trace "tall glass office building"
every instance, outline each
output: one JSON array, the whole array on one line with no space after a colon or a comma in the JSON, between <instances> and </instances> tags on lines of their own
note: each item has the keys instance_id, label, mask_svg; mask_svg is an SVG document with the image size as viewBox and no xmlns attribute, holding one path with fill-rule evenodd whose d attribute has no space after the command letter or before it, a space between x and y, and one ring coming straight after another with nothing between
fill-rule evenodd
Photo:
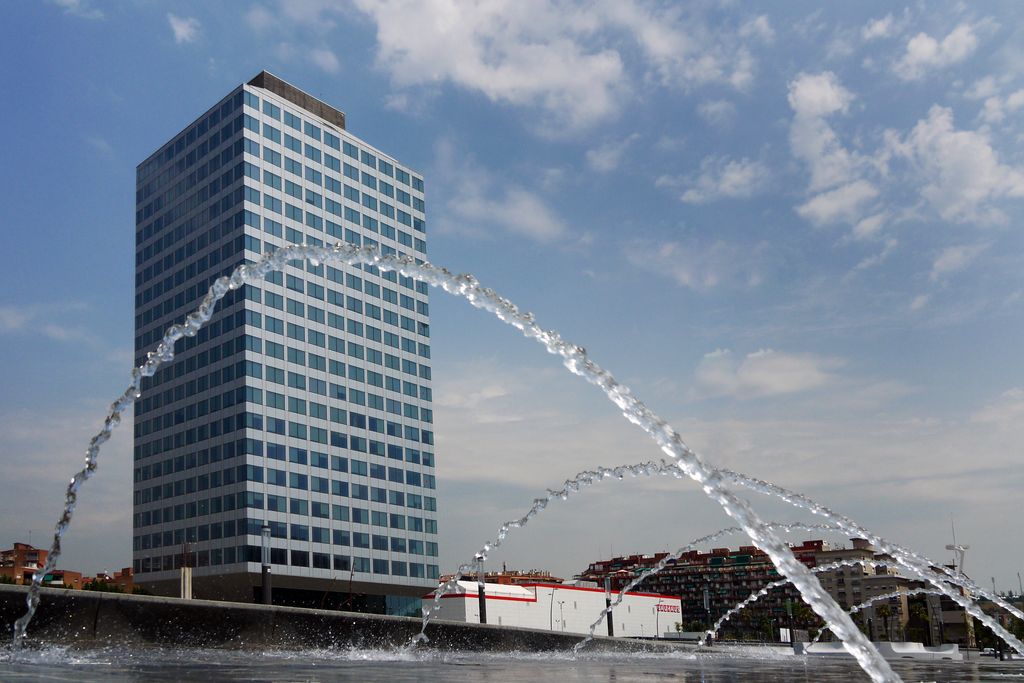
<instances>
[{"instance_id":1,"label":"tall glass office building","mask_svg":"<svg viewBox=\"0 0 1024 683\"><path fill-rule=\"evenodd\" d=\"M428 297L427 284L370 267L342 268L295 262L263 283L230 293L198 336L178 342L176 359L145 383L134 417L133 561L137 584L157 594L177 595L181 565L191 565L195 597L252 601L260 592L261 526L269 525L275 603L335 607L394 613L418 611L418 597L437 585L438 564ZM264 253L291 243L324 244L343 240L425 259L426 246L423 177L345 131L345 114L264 71L234 90L137 167L135 354L139 365L168 327L191 312L214 280Z\"/></svg>"}]
</instances>

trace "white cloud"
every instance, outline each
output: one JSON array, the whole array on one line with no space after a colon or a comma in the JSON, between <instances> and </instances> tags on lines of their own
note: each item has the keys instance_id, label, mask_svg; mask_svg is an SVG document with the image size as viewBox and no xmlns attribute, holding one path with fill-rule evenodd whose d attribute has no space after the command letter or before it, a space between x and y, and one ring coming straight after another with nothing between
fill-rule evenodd
<instances>
[{"instance_id":1,"label":"white cloud","mask_svg":"<svg viewBox=\"0 0 1024 683\"><path fill-rule=\"evenodd\" d=\"M177 44L194 42L198 37L200 26L199 21L193 17L179 17L172 13L168 13L167 18Z\"/></svg>"},{"instance_id":2,"label":"white cloud","mask_svg":"<svg viewBox=\"0 0 1024 683\"><path fill-rule=\"evenodd\" d=\"M998 399L991 402L983 408L972 415L971 420L978 423L993 424L1016 427L1024 422L1024 388L1016 387L1003 392Z\"/></svg>"},{"instance_id":3,"label":"white cloud","mask_svg":"<svg viewBox=\"0 0 1024 683\"><path fill-rule=\"evenodd\" d=\"M510 232L522 235L539 242L549 242L563 237L567 231L565 225L538 196L520 187L514 186L506 186L495 196L487 196L478 192L476 187L463 187L464 192L451 201L448 206L459 220L474 222L478 224L496 224Z\"/></svg>"},{"instance_id":4,"label":"white cloud","mask_svg":"<svg viewBox=\"0 0 1024 683\"><path fill-rule=\"evenodd\" d=\"M104 13L100 10L93 7L87 2L83 0L50 0L56 5L63 8L65 13L82 18L91 19L100 19L104 18Z\"/></svg>"},{"instance_id":5,"label":"white cloud","mask_svg":"<svg viewBox=\"0 0 1024 683\"><path fill-rule=\"evenodd\" d=\"M852 236L856 239L861 240L873 238L877 235L885 225L889 218L888 214L884 212L879 212L861 220L853 227Z\"/></svg>"},{"instance_id":6,"label":"white cloud","mask_svg":"<svg viewBox=\"0 0 1024 683\"><path fill-rule=\"evenodd\" d=\"M791 124L789 137L792 153L807 165L811 175L809 190L813 192L825 189L854 180L863 161L855 154L845 148L826 119L829 115L845 112L854 98L853 94L841 85L833 72L826 72L819 74L800 73L789 85L788 101L795 114Z\"/></svg>"},{"instance_id":7,"label":"white cloud","mask_svg":"<svg viewBox=\"0 0 1024 683\"><path fill-rule=\"evenodd\" d=\"M835 379L830 371L842 365L840 360L807 354L789 354L764 348L738 359L729 349L719 349L704 356L696 371L695 378L695 389L700 396L729 396L737 398L750 398L798 393L821 388Z\"/></svg>"},{"instance_id":8,"label":"white cloud","mask_svg":"<svg viewBox=\"0 0 1024 683\"><path fill-rule=\"evenodd\" d=\"M655 144L655 148L662 152L676 152L680 151L686 147L687 141L685 136L674 137L669 135L662 135Z\"/></svg>"},{"instance_id":9,"label":"white cloud","mask_svg":"<svg viewBox=\"0 0 1024 683\"><path fill-rule=\"evenodd\" d=\"M112 157L115 151L109 141L104 138L97 136L87 136L84 141L103 157Z\"/></svg>"},{"instance_id":10,"label":"white cloud","mask_svg":"<svg viewBox=\"0 0 1024 683\"><path fill-rule=\"evenodd\" d=\"M326 48L316 48L309 51L308 56L310 62L322 70L329 74L337 74L340 70L340 62L334 53L330 50Z\"/></svg>"},{"instance_id":11,"label":"white cloud","mask_svg":"<svg viewBox=\"0 0 1024 683\"><path fill-rule=\"evenodd\" d=\"M909 308L913 311L917 311L922 309L930 302L931 296L927 294L922 294L915 297L912 301Z\"/></svg>"},{"instance_id":12,"label":"white cloud","mask_svg":"<svg viewBox=\"0 0 1024 683\"><path fill-rule=\"evenodd\" d=\"M893 153L910 161L921 184L921 195L933 205L944 219L960 222L1005 222L1005 214L992 203L999 199L1024 197L1024 170L1002 164L985 131L955 130L952 110L935 105L931 108L927 117L919 121L905 139L889 138Z\"/></svg>"},{"instance_id":13,"label":"white cloud","mask_svg":"<svg viewBox=\"0 0 1024 683\"><path fill-rule=\"evenodd\" d=\"M965 269L980 255L988 248L989 244L977 244L973 245L959 245L946 248L935 258L930 275L930 280L937 281L948 275Z\"/></svg>"},{"instance_id":14,"label":"white cloud","mask_svg":"<svg viewBox=\"0 0 1024 683\"><path fill-rule=\"evenodd\" d=\"M494 102L545 109L559 127L583 128L617 115L630 92L643 83L685 89L715 82L743 89L752 82L757 63L744 42L747 37L763 42L771 37L772 29L766 18L757 18L738 29L708 30L702 17L676 6L661 7L633 0L591 0L581 5L552 0L526 0L516 3L493 4L446 0L356 0L356 7L372 19L377 31L377 60L398 88L447 83L482 94ZM550 135L554 126L543 128Z\"/></svg>"},{"instance_id":15,"label":"white cloud","mask_svg":"<svg viewBox=\"0 0 1024 683\"><path fill-rule=\"evenodd\" d=\"M378 60L399 87L448 82L467 89L479 91L491 100L518 105L538 105L555 115L558 121L573 127L591 124L612 115L617 109L619 92L625 85L622 57L614 49L586 45L580 37L591 31L594 23L583 10L565 9L547 2L521 2L503 7L432 0L426 1L389 0L382 2L357 0L356 7L372 17L377 26Z\"/></svg>"},{"instance_id":16,"label":"white cloud","mask_svg":"<svg viewBox=\"0 0 1024 683\"><path fill-rule=\"evenodd\" d=\"M775 32L771 25L770 21L766 15L761 15L742 25L739 32L740 36L746 38L755 37L768 44L773 42L775 38Z\"/></svg>"},{"instance_id":17,"label":"white cloud","mask_svg":"<svg viewBox=\"0 0 1024 683\"><path fill-rule=\"evenodd\" d=\"M868 41L891 37L897 33L896 21L891 13L882 18L870 21L862 28L861 35L864 41Z\"/></svg>"},{"instance_id":18,"label":"white cloud","mask_svg":"<svg viewBox=\"0 0 1024 683\"><path fill-rule=\"evenodd\" d=\"M764 281L766 264L764 244L740 245L719 241L711 242L692 240L686 243L675 241L660 242L636 241L625 246L623 252L628 262L635 266L670 278L680 286L699 291L709 290L721 286L757 287Z\"/></svg>"},{"instance_id":19,"label":"white cloud","mask_svg":"<svg viewBox=\"0 0 1024 683\"><path fill-rule=\"evenodd\" d=\"M983 100L997 94L999 90L999 85L996 78L992 75L988 75L974 82L965 92L965 96L970 99Z\"/></svg>"},{"instance_id":20,"label":"white cloud","mask_svg":"<svg viewBox=\"0 0 1024 683\"><path fill-rule=\"evenodd\" d=\"M979 42L973 26L967 23L961 23L940 41L922 32L909 39L905 53L893 66L894 73L903 80L918 80L931 71L952 65L964 60L974 52Z\"/></svg>"},{"instance_id":21,"label":"white cloud","mask_svg":"<svg viewBox=\"0 0 1024 683\"><path fill-rule=\"evenodd\" d=\"M0 334L13 332L23 330L30 319L34 316L34 312L22 307L6 306L0 306Z\"/></svg>"},{"instance_id":22,"label":"white cloud","mask_svg":"<svg viewBox=\"0 0 1024 683\"><path fill-rule=\"evenodd\" d=\"M719 126L725 126L731 123L735 119L737 111L734 104L726 100L706 100L699 104L697 110L698 114L707 122L712 125Z\"/></svg>"},{"instance_id":23,"label":"white cloud","mask_svg":"<svg viewBox=\"0 0 1024 683\"><path fill-rule=\"evenodd\" d=\"M252 29L258 32L262 32L272 27L275 23L275 16L263 6L257 5L245 13L244 18L248 26Z\"/></svg>"},{"instance_id":24,"label":"white cloud","mask_svg":"<svg viewBox=\"0 0 1024 683\"><path fill-rule=\"evenodd\" d=\"M764 190L770 179L770 172L765 164L745 158L738 160L733 160L726 157L707 157L701 161L700 173L682 178L665 176L659 177L655 184L660 187L670 187L683 190L680 199L686 203L702 204L723 199L749 198Z\"/></svg>"},{"instance_id":25,"label":"white cloud","mask_svg":"<svg viewBox=\"0 0 1024 683\"><path fill-rule=\"evenodd\" d=\"M549 243L563 238L568 232L563 220L536 194L513 182L500 182L486 170L465 159L456 159L453 147L449 141L443 141L437 145L436 173L449 179L452 194L445 199L439 219L439 229L445 232L479 237L486 236L488 228L497 227L510 233L521 235L541 243Z\"/></svg>"},{"instance_id":26,"label":"white cloud","mask_svg":"<svg viewBox=\"0 0 1024 683\"><path fill-rule=\"evenodd\" d=\"M83 329L59 322L68 320L71 313L84 310L84 305L76 303L65 304L32 304L17 306L0 306L0 334L24 333L41 335L57 341L72 341L98 343L97 337Z\"/></svg>"},{"instance_id":27,"label":"white cloud","mask_svg":"<svg viewBox=\"0 0 1024 683\"><path fill-rule=\"evenodd\" d=\"M615 170L619 165L623 156L632 144L640 137L638 133L634 133L622 140L608 142L595 149L587 151L585 156L588 166L592 169L599 172L609 172Z\"/></svg>"},{"instance_id":28,"label":"white cloud","mask_svg":"<svg viewBox=\"0 0 1024 683\"><path fill-rule=\"evenodd\" d=\"M741 90L749 86L753 81L756 64L743 40L755 36L763 41L773 32L767 18L756 19L740 27L738 33L720 25L711 31L700 16L685 14L682 7L669 5L664 9L632 0L599 0L593 4L593 11L607 18L607 27L623 30L638 44L646 59L643 66L651 71L661 84L689 89L696 86L712 83L727 84Z\"/></svg>"},{"instance_id":29,"label":"white cloud","mask_svg":"<svg viewBox=\"0 0 1024 683\"><path fill-rule=\"evenodd\" d=\"M832 190L820 193L795 209L799 215L817 225L824 225L843 221L852 223L856 221L861 214L863 205L878 196L879 192L871 183L865 180L858 180Z\"/></svg>"},{"instance_id":30,"label":"white cloud","mask_svg":"<svg viewBox=\"0 0 1024 683\"><path fill-rule=\"evenodd\" d=\"M863 259L855 266L854 271L862 271L879 265L885 261L894 252L898 245L898 240L889 237L885 242L881 251Z\"/></svg>"},{"instance_id":31,"label":"white cloud","mask_svg":"<svg viewBox=\"0 0 1024 683\"><path fill-rule=\"evenodd\" d=\"M798 117L814 118L821 117L838 112L845 112L854 98L853 94L841 85L833 72L827 71L820 74L800 73L795 80L789 83L788 102Z\"/></svg>"},{"instance_id":32,"label":"white cloud","mask_svg":"<svg viewBox=\"0 0 1024 683\"><path fill-rule=\"evenodd\" d=\"M986 123L995 124L1003 122L1007 115L1016 112L1024 107L1024 89L1020 89L1004 97L996 95L987 98L984 103L983 111L979 114L979 118Z\"/></svg>"}]
</instances>

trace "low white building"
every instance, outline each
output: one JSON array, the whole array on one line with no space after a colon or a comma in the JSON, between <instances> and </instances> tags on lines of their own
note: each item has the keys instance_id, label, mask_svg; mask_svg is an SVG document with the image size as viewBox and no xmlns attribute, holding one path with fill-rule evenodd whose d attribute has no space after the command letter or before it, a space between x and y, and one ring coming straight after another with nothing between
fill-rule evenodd
<instances>
[{"instance_id":1,"label":"low white building","mask_svg":"<svg viewBox=\"0 0 1024 683\"><path fill-rule=\"evenodd\" d=\"M484 592L486 603L486 623L491 624L547 630L585 635L606 605L606 592L601 588L563 584L529 584L513 585L486 583ZM626 593L622 603L612 611L613 635L617 637L666 638L677 637L676 625L680 620L680 604L678 598L648 593ZM460 581L455 592L444 595L436 618L467 623L480 623L478 584L474 581ZM607 621L603 620L595 631L595 635L608 635ZM423 598L425 607L431 605L435 597L433 592Z\"/></svg>"}]
</instances>

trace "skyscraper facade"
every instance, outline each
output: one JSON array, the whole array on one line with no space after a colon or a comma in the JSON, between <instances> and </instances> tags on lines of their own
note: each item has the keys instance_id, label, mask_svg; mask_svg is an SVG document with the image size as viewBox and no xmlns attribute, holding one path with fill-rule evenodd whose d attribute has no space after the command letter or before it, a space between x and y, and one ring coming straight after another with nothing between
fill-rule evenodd
<instances>
[{"instance_id":1,"label":"skyscraper facade","mask_svg":"<svg viewBox=\"0 0 1024 683\"><path fill-rule=\"evenodd\" d=\"M269 525L275 603L343 607L398 614L438 582L438 561L428 295L426 283L371 267L342 268L295 262L263 282L228 294L205 329L176 345L176 358L145 383L134 417L133 565L138 585L158 594L177 594L180 566L192 566L193 593L200 598L253 600L260 590L261 528ZM344 241L425 259L426 247L423 177L345 131L345 114L263 71L182 130L137 167L135 354L139 365L168 327L190 313L215 279L283 245Z\"/></svg>"}]
</instances>

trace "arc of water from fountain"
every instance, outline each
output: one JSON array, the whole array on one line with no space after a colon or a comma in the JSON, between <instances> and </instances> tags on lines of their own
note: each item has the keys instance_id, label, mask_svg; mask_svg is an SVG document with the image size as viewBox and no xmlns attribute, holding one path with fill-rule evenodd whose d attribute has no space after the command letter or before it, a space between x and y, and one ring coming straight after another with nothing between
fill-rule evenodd
<instances>
[{"instance_id":1,"label":"arc of water from fountain","mask_svg":"<svg viewBox=\"0 0 1024 683\"><path fill-rule=\"evenodd\" d=\"M849 614L852 615L871 606L876 602L898 598L904 595L932 595L943 596L943 592L935 588L918 588L904 591L895 591L870 598L854 606L849 610ZM816 635L810 643L812 645L818 642L824 633L828 628L827 623Z\"/></svg>"},{"instance_id":2,"label":"arc of water from fountain","mask_svg":"<svg viewBox=\"0 0 1024 683\"><path fill-rule=\"evenodd\" d=\"M121 411L138 397L143 372L173 358L173 344L182 337L195 334L212 314L213 307L228 291L262 279L272 271L283 270L289 260L307 260L314 265L324 262L373 265L385 270L396 270L463 297L475 307L488 311L526 336L541 343L549 353L560 357L568 370L600 388L617 407L625 418L645 431L686 475L701 485L706 495L720 505L727 514L738 522L754 544L767 554L780 573L790 578L812 610L826 621L869 676L876 681L896 681L901 680L854 624L780 538L768 528L745 499L739 497L726 484L720 472L703 461L671 426L633 395L631 391L590 358L584 348L565 342L558 333L539 327L531 314L522 312L510 301L483 287L470 275L456 275L427 263L418 264L411 257L382 254L378 249L338 243L331 247L292 244L265 255L253 265L241 265L228 277L217 278L198 310L188 316L184 324L172 326L144 365L134 371L132 384L114 405L104 428L91 443L87 468L94 472L99 448L119 421ZM27 599L28 611L15 625L15 643L19 646L38 603L40 582L35 579ZM72 480L61 520L55 530L54 550L60 551L60 539L70 522L75 507L76 481Z\"/></svg>"},{"instance_id":3,"label":"arc of water from fountain","mask_svg":"<svg viewBox=\"0 0 1024 683\"><path fill-rule=\"evenodd\" d=\"M459 566L453 576L436 590L432 605L422 609L422 623L420 632L406 644L406 649L420 642L427 642L426 629L430 622L432 614L437 611L444 596L455 591L461 578L473 570L477 562L486 560L489 553L502 545L511 530L525 527L531 519L546 509L549 504L555 500L567 500L569 496L604 479L611 478L622 480L626 474L633 476L670 475L680 479L683 475L678 467L663 460L659 463L651 461L637 464L623 465L611 468L599 467L593 470L585 470L565 481L561 489L556 490L548 489L546 496L535 499L530 509L521 517L506 522L500 526L494 541L486 541L471 561Z\"/></svg>"},{"instance_id":4,"label":"arc of water from fountain","mask_svg":"<svg viewBox=\"0 0 1024 683\"><path fill-rule=\"evenodd\" d=\"M723 468L720 473L734 483L759 493L770 495L835 523L849 536L864 538L882 552L891 556L914 576L931 583L946 596L962 607L969 614L979 620L1019 653L1024 655L1024 644L989 615L982 611L975 601L950 588L951 583L970 593L988 599L1018 618L1024 619L1024 613L1000 597L989 593L972 582L964 575L951 572L942 567L938 573L933 569L937 564L920 555L876 535L847 517L835 512L806 496L771 483L728 470Z\"/></svg>"},{"instance_id":5,"label":"arc of water from fountain","mask_svg":"<svg viewBox=\"0 0 1024 683\"><path fill-rule=\"evenodd\" d=\"M609 605L601 611L597 619L591 624L588 636L574 646L573 651L577 653L593 640L597 628L606 618L622 601L626 594L652 575L656 574L686 553L691 551L702 545L713 542L724 536L742 532L743 528L735 527L728 527L694 540L662 558L648 571L636 576L621 589ZM808 524L800 522L787 523L773 522L768 526L785 533L798 530L803 531L835 531L837 527L831 524Z\"/></svg>"}]
</instances>

